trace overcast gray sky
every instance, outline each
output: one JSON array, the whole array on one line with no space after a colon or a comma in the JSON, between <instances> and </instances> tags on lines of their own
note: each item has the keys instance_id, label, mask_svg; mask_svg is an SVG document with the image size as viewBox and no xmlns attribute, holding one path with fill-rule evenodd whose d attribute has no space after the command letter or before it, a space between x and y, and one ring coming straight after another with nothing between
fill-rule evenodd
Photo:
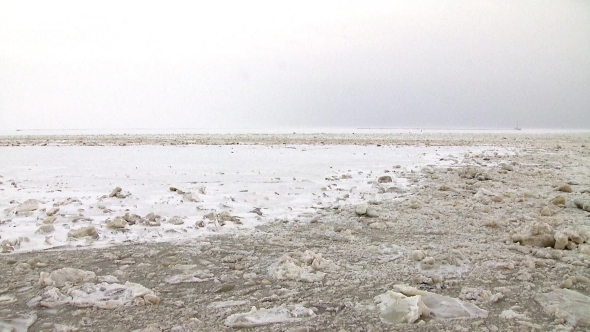
<instances>
[{"instance_id":1,"label":"overcast gray sky","mask_svg":"<svg viewBox=\"0 0 590 332\"><path fill-rule=\"evenodd\" d=\"M0 0L0 129L123 128L366 127L512 128L517 124L525 128L590 128L590 1L476 1L472 0L394 1L256 1L163 1L157 3L138 1L32 1Z\"/></svg>"}]
</instances>

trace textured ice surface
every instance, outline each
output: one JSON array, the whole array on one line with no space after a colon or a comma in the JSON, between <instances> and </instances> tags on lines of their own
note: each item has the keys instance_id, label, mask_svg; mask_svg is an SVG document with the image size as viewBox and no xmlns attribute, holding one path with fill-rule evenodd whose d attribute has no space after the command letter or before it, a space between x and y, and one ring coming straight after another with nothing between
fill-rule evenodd
<instances>
[{"instance_id":1,"label":"textured ice surface","mask_svg":"<svg viewBox=\"0 0 590 332\"><path fill-rule=\"evenodd\" d=\"M29 327L34 324L37 319L37 315L33 313L22 317L7 319L0 320L0 331L5 332L3 331L14 332L27 332Z\"/></svg>"},{"instance_id":2,"label":"textured ice surface","mask_svg":"<svg viewBox=\"0 0 590 332\"><path fill-rule=\"evenodd\" d=\"M478 318L487 318L488 312L470 303L454 298L416 289L416 288L404 285L394 285L394 290L382 294L375 297L375 301L379 304L381 311L380 317L383 322L395 324L396 323L412 323L418 320L422 316L426 317L430 316L436 319L455 319Z\"/></svg>"},{"instance_id":3,"label":"textured ice surface","mask_svg":"<svg viewBox=\"0 0 590 332\"><path fill-rule=\"evenodd\" d=\"M322 255L309 250L303 252L297 251L283 255L275 264L271 265L269 273L271 277L281 280L295 280L307 282L317 282L322 280L327 273L323 271L328 271L336 269L338 267L332 262L322 257Z\"/></svg>"},{"instance_id":4,"label":"textured ice surface","mask_svg":"<svg viewBox=\"0 0 590 332\"><path fill-rule=\"evenodd\" d=\"M250 312L230 315L225 321L226 326L234 328L241 328L254 327L287 322L296 322L305 318L314 317L315 315L311 309L298 305L291 305L287 306L283 305L283 306L267 309L263 309L257 310L254 306Z\"/></svg>"},{"instance_id":5,"label":"textured ice surface","mask_svg":"<svg viewBox=\"0 0 590 332\"><path fill-rule=\"evenodd\" d=\"M565 289L556 289L549 293L539 294L535 297L536 301L541 304L547 313L555 315L556 317L565 318L569 325L590 326L590 297L573 290Z\"/></svg>"},{"instance_id":6,"label":"textured ice surface","mask_svg":"<svg viewBox=\"0 0 590 332\"><path fill-rule=\"evenodd\" d=\"M4 183L0 203L0 231L7 251L29 251L53 247L102 246L124 243L179 241L193 239L200 234L249 230L262 223L275 220L308 221L305 216L315 213L317 209L346 204L357 204L368 199L395 199L408 185L408 179L392 172L388 173L394 180L390 183L376 183L384 170L400 164L401 170L410 171L429 164L442 166L454 164L449 155L460 156L465 152L500 151L496 148L480 147L358 146L352 145L323 146L319 145L223 146L25 146L0 148L0 167ZM161 217L161 221L143 224L133 222L119 229L107 228L107 222L128 212L145 218L150 212ZM210 212L221 215L224 211L237 218L224 223L208 220L197 226ZM68 232L93 225L96 231L95 236L68 237ZM125 198L108 197L116 186L131 195ZM186 200L187 195L169 191L170 186L191 194L192 199ZM169 222L174 217L184 223Z\"/></svg>"}]
</instances>

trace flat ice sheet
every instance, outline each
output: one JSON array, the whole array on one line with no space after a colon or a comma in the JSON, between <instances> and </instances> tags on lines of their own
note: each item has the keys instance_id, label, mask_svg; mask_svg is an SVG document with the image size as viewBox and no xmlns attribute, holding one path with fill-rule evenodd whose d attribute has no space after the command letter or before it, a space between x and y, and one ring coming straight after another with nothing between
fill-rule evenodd
<instances>
[{"instance_id":1,"label":"flat ice sheet","mask_svg":"<svg viewBox=\"0 0 590 332\"><path fill-rule=\"evenodd\" d=\"M29 251L55 247L100 246L129 242L178 241L197 238L204 233L247 231L262 223L277 220L308 222L322 208L353 204L373 199L396 199L409 184L404 174L427 165L451 165L460 162L467 150L474 153L502 151L493 147L354 146L350 145L331 146L239 145L191 145L187 146L21 146L0 148L0 241L28 237L14 251ZM130 225L124 231L108 229L104 220L122 215L127 212L144 217L152 211L164 220L160 226ZM205 227L196 226L206 214L224 212L240 218L240 223L227 222L224 226L208 220ZM52 207L60 207L54 225L55 231L47 234L36 233ZM91 225L98 231L99 238L68 239L68 231ZM15 214L13 209L30 198L40 201L39 208L28 214ZM128 198L107 197L116 186L131 194ZM196 202L187 201L183 196L169 190L171 186L193 194ZM378 184L377 177L390 174L394 182ZM166 222L177 215L184 223L177 225ZM392 186L398 189L382 192ZM255 213L256 208L262 215Z\"/></svg>"}]
</instances>

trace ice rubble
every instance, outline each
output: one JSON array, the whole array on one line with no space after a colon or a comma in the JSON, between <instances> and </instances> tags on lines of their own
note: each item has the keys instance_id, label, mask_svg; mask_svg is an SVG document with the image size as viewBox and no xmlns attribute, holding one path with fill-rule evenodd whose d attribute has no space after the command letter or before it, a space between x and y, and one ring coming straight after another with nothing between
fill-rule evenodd
<instances>
[{"instance_id":1,"label":"ice rubble","mask_svg":"<svg viewBox=\"0 0 590 332\"><path fill-rule=\"evenodd\" d=\"M111 278L98 278L104 281L96 284L97 278L94 272L72 268L61 268L50 273L40 272L39 284L43 289L41 295L30 299L27 304L31 307L38 305L51 308L66 305L70 305L78 307L95 307L101 309L114 309L118 307L133 304L138 305L153 304L157 304L161 301L151 290L137 283L127 282L124 284L106 282Z\"/></svg>"},{"instance_id":2,"label":"ice rubble","mask_svg":"<svg viewBox=\"0 0 590 332\"><path fill-rule=\"evenodd\" d=\"M377 296L374 299L379 306L380 310L380 319L385 323L391 324L406 323L414 323L422 317L431 317L434 319L455 319L478 318L487 318L488 312L470 303L454 298L420 290L411 286L403 285L394 285L393 289Z\"/></svg>"},{"instance_id":3,"label":"ice rubble","mask_svg":"<svg viewBox=\"0 0 590 332\"><path fill-rule=\"evenodd\" d=\"M543 308L547 314L551 314L558 318L564 319L569 324L575 326L583 326L590 327L590 297L569 289L556 289L548 293L539 294L534 298Z\"/></svg>"},{"instance_id":4,"label":"ice rubble","mask_svg":"<svg viewBox=\"0 0 590 332\"><path fill-rule=\"evenodd\" d=\"M583 227L579 227L575 229L571 228L567 228L556 231L553 227L546 223L536 221L519 227L512 231L511 237L511 241L520 243L521 245L539 247L552 247L556 249L571 249L590 240L590 229Z\"/></svg>"},{"instance_id":5,"label":"ice rubble","mask_svg":"<svg viewBox=\"0 0 590 332\"><path fill-rule=\"evenodd\" d=\"M40 273L39 284L41 287L52 286L56 287L61 288L67 285L78 285L86 283L93 282L96 280L96 276L94 272L77 269L67 267L52 271L51 273L43 272Z\"/></svg>"},{"instance_id":6,"label":"ice rubble","mask_svg":"<svg viewBox=\"0 0 590 332\"><path fill-rule=\"evenodd\" d=\"M311 309L298 305L284 305L268 309L258 309L253 306L250 312L244 313L233 314L227 317L224 324L229 327L236 328L243 328L263 326L277 323L292 322L296 322L306 318L314 317L315 313Z\"/></svg>"},{"instance_id":7,"label":"ice rubble","mask_svg":"<svg viewBox=\"0 0 590 332\"><path fill-rule=\"evenodd\" d=\"M376 295L375 300L379 305L381 312L379 316L382 322L390 324L407 323L415 323L422 315L426 316L430 316L430 309L424 305L420 295L408 297L398 292L389 291L385 293L377 296Z\"/></svg>"},{"instance_id":8,"label":"ice rubble","mask_svg":"<svg viewBox=\"0 0 590 332\"><path fill-rule=\"evenodd\" d=\"M173 265L172 270L182 271L181 273L165 278L165 282L169 284L192 283L198 283L208 281L213 278L213 274L205 270L200 269L197 265L185 264Z\"/></svg>"},{"instance_id":9,"label":"ice rubble","mask_svg":"<svg viewBox=\"0 0 590 332\"><path fill-rule=\"evenodd\" d=\"M30 326L34 324L37 319L37 315L33 313L23 317L0 320L0 331L17 332L27 332Z\"/></svg>"},{"instance_id":10,"label":"ice rubble","mask_svg":"<svg viewBox=\"0 0 590 332\"><path fill-rule=\"evenodd\" d=\"M306 252L297 251L286 254L280 257L278 261L275 264L271 265L269 273L271 277L280 280L295 280L307 282L315 282L322 281L326 274L324 271L329 271L338 267L333 262L322 257L322 255L309 250L304 251Z\"/></svg>"}]
</instances>

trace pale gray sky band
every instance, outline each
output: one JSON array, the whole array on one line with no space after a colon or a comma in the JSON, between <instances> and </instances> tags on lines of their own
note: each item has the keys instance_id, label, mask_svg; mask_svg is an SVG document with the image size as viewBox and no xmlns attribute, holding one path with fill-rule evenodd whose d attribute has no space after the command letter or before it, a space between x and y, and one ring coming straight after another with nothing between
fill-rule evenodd
<instances>
[{"instance_id":1,"label":"pale gray sky band","mask_svg":"<svg viewBox=\"0 0 590 332\"><path fill-rule=\"evenodd\" d=\"M510 128L518 124L526 128L590 128L590 1L293 1L208 1L187 5L183 2L57 1L0 1L0 130L79 128L170 128L379 127Z\"/></svg>"}]
</instances>

